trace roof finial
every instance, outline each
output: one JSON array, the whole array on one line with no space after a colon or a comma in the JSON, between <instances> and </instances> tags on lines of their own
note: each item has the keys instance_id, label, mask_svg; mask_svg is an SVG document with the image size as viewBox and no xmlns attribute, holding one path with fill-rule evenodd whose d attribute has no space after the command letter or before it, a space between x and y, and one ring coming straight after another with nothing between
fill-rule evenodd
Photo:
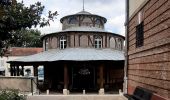
<instances>
[{"instance_id":1,"label":"roof finial","mask_svg":"<svg viewBox=\"0 0 170 100\"><path fill-rule=\"evenodd\" d=\"M84 10L84 0L83 1L83 12Z\"/></svg>"}]
</instances>

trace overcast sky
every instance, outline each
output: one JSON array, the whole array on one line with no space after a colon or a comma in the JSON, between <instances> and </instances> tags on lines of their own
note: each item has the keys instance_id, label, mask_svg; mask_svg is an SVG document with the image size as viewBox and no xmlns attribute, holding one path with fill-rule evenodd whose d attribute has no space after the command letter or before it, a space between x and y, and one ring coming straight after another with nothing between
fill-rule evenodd
<instances>
[{"instance_id":1,"label":"overcast sky","mask_svg":"<svg viewBox=\"0 0 170 100\"><path fill-rule=\"evenodd\" d=\"M125 21L125 0L84 0L85 2L85 11L87 11L93 14L96 14L105 17L107 20L107 22L105 26L105 30L108 31L119 34L124 35L125 35L124 23ZM42 3L45 7L44 13L47 13L48 10L54 11L58 11L59 16L58 14L56 21L50 23L50 26L45 27L41 28L37 28L43 33L41 34L46 34L59 31L61 30L61 26L60 19L61 18L64 16L77 13L78 12L82 11L83 7L83 0L23 0L26 5L32 4L38 1L42 2ZM22 0L17 0L20 1Z\"/></svg>"}]
</instances>

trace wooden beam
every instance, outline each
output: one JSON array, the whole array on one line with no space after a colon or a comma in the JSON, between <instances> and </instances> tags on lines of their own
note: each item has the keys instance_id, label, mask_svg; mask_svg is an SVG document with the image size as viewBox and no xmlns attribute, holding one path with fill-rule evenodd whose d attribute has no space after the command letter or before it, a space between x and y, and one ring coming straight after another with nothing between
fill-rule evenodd
<instances>
[{"instance_id":1,"label":"wooden beam","mask_svg":"<svg viewBox=\"0 0 170 100\"><path fill-rule=\"evenodd\" d=\"M104 67L103 63L101 66L100 64L99 71L100 83L100 88L103 88L104 81L103 76L103 65Z\"/></svg>"},{"instance_id":2,"label":"wooden beam","mask_svg":"<svg viewBox=\"0 0 170 100\"><path fill-rule=\"evenodd\" d=\"M36 76L36 81L37 85L36 83L38 89L39 86L38 81L38 65L34 65L33 67L34 73L33 72L34 76L35 78Z\"/></svg>"},{"instance_id":3,"label":"wooden beam","mask_svg":"<svg viewBox=\"0 0 170 100\"><path fill-rule=\"evenodd\" d=\"M34 72L35 73L33 73L35 77L38 77L38 66L36 65L33 66Z\"/></svg>"},{"instance_id":4,"label":"wooden beam","mask_svg":"<svg viewBox=\"0 0 170 100\"><path fill-rule=\"evenodd\" d=\"M14 74L14 69L12 65L10 65L10 76L13 76Z\"/></svg>"},{"instance_id":5,"label":"wooden beam","mask_svg":"<svg viewBox=\"0 0 170 100\"><path fill-rule=\"evenodd\" d=\"M68 69L66 64L64 64L64 89L67 89L68 87Z\"/></svg>"},{"instance_id":6,"label":"wooden beam","mask_svg":"<svg viewBox=\"0 0 170 100\"><path fill-rule=\"evenodd\" d=\"M16 74L18 77L20 73L18 72L20 72L19 67L17 64L16 69Z\"/></svg>"},{"instance_id":7,"label":"wooden beam","mask_svg":"<svg viewBox=\"0 0 170 100\"><path fill-rule=\"evenodd\" d=\"M14 72L13 76L16 76L16 66L13 66L13 70Z\"/></svg>"},{"instance_id":8,"label":"wooden beam","mask_svg":"<svg viewBox=\"0 0 170 100\"><path fill-rule=\"evenodd\" d=\"M24 66L21 66L21 75L24 76Z\"/></svg>"}]
</instances>

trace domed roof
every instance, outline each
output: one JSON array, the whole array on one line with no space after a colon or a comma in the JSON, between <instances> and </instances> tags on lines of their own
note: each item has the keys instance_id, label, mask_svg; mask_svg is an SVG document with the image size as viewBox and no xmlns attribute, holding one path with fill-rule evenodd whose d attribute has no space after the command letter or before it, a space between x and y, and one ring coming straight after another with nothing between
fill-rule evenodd
<instances>
[{"instance_id":1,"label":"domed roof","mask_svg":"<svg viewBox=\"0 0 170 100\"><path fill-rule=\"evenodd\" d=\"M84 11L81 11L75 14L82 14L91 15L91 13L83 10Z\"/></svg>"},{"instance_id":2,"label":"domed roof","mask_svg":"<svg viewBox=\"0 0 170 100\"><path fill-rule=\"evenodd\" d=\"M105 20L104 21L106 24L107 19L103 17L98 15L92 14L91 13L84 10L81 11L75 14L65 16L60 19L61 24L63 21L63 19L73 16L85 15L86 16L94 16L99 17Z\"/></svg>"}]
</instances>

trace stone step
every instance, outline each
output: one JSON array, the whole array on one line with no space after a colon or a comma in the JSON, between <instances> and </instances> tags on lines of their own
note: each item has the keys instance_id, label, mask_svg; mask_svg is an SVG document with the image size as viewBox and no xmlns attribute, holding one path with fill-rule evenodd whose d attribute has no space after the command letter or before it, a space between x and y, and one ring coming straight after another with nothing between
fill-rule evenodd
<instances>
[{"instance_id":1,"label":"stone step","mask_svg":"<svg viewBox=\"0 0 170 100\"><path fill-rule=\"evenodd\" d=\"M35 95L33 96L29 96L28 95L27 100L128 100L126 97L118 95Z\"/></svg>"}]
</instances>

